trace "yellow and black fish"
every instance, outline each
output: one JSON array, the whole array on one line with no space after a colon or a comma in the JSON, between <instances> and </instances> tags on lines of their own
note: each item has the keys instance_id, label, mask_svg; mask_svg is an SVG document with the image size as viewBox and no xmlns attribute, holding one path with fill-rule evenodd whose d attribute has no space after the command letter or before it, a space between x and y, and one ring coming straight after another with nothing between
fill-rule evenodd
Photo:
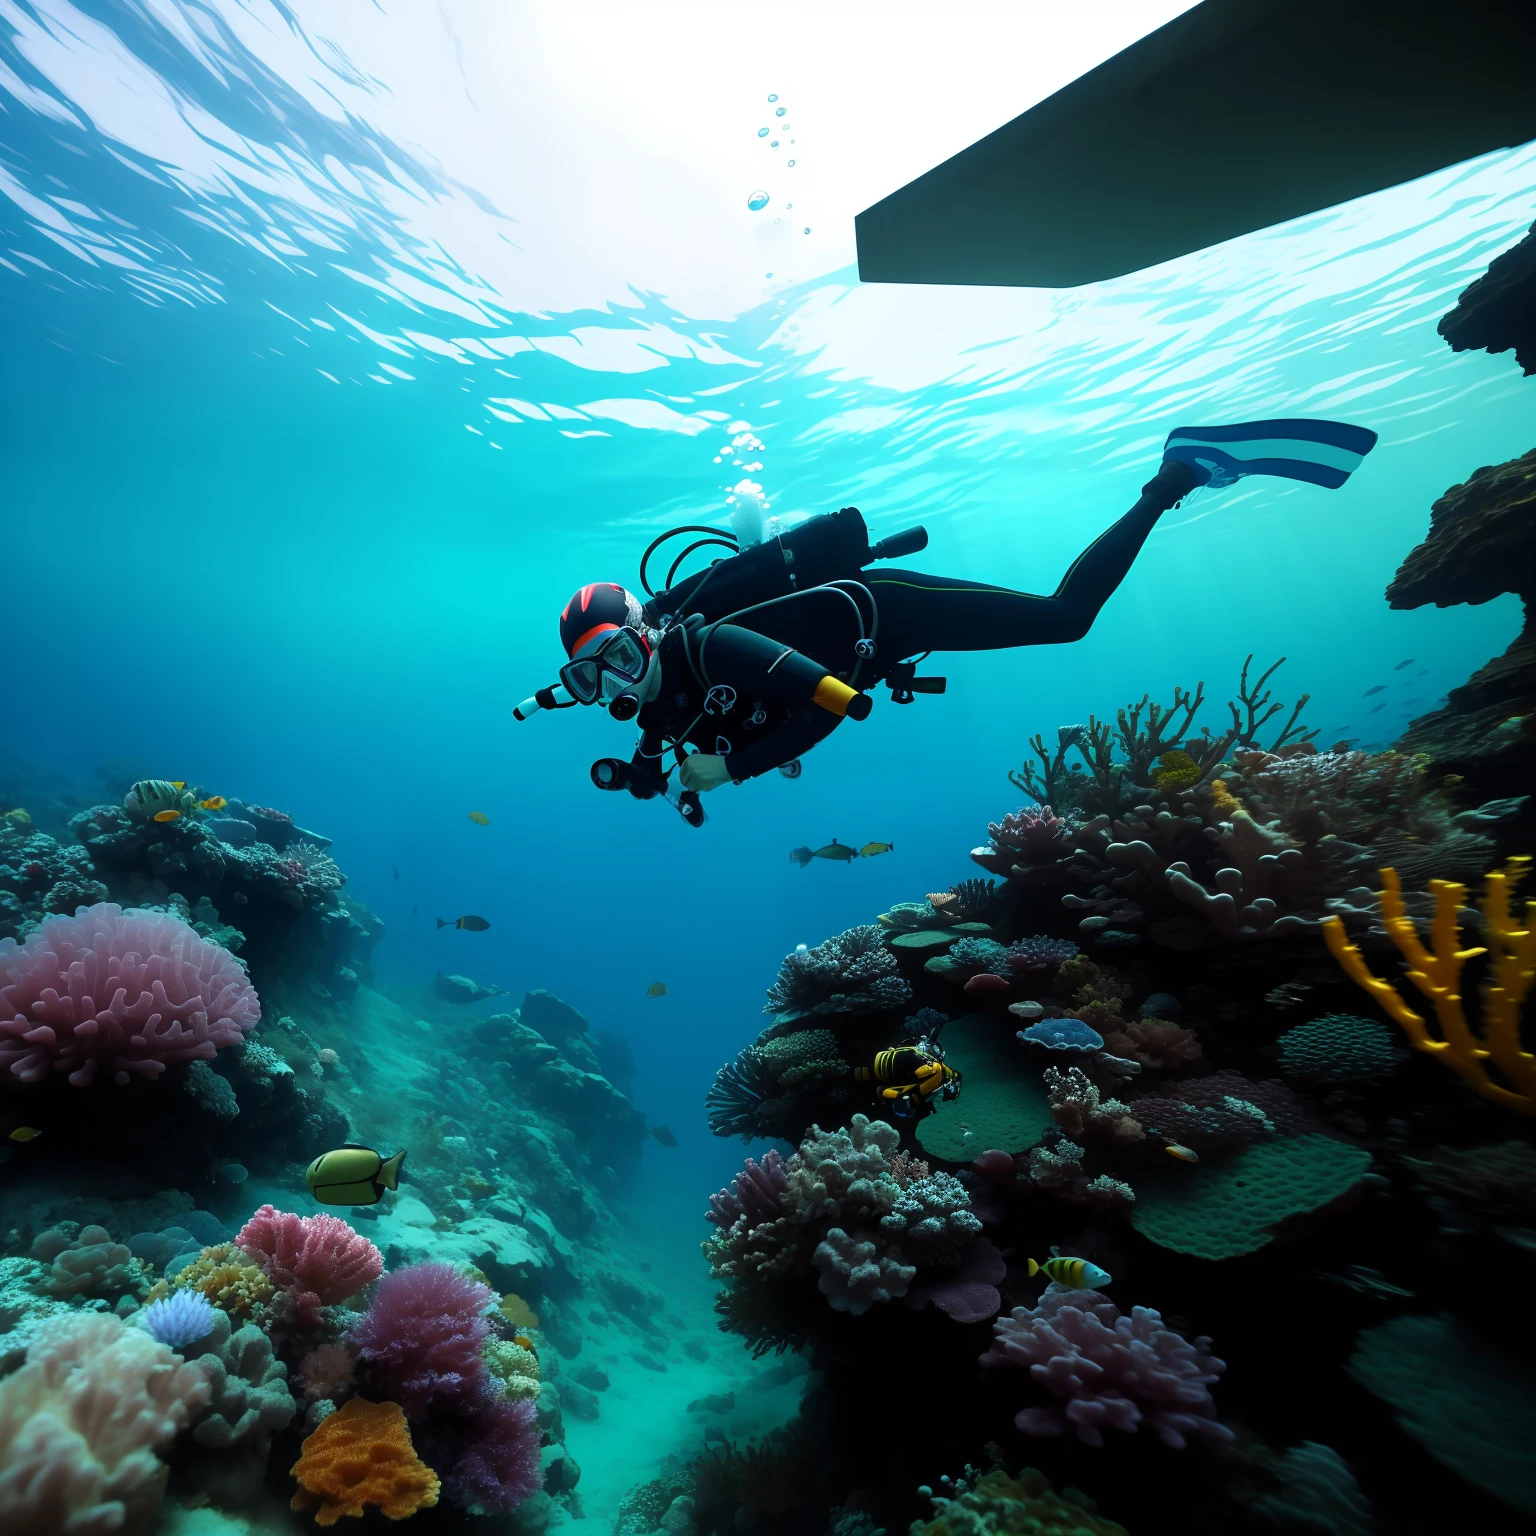
<instances>
[{"instance_id":1,"label":"yellow and black fish","mask_svg":"<svg viewBox=\"0 0 1536 1536\"><path fill-rule=\"evenodd\" d=\"M451 926L456 929L474 932L483 932L489 929L490 923L482 917L474 915L465 915L452 922L440 918L436 920L438 929Z\"/></svg>"},{"instance_id":2,"label":"yellow and black fish","mask_svg":"<svg viewBox=\"0 0 1536 1536\"><path fill-rule=\"evenodd\" d=\"M181 817L182 811L174 809L165 809L155 813L152 818L155 822L162 823L171 822Z\"/></svg>"},{"instance_id":3,"label":"yellow and black fish","mask_svg":"<svg viewBox=\"0 0 1536 1536\"><path fill-rule=\"evenodd\" d=\"M1031 1258L1028 1262L1028 1275L1032 1277L1043 1272L1048 1279L1067 1289L1099 1289L1111 1283L1113 1278L1097 1265L1080 1258L1054 1256L1039 1264Z\"/></svg>"},{"instance_id":4,"label":"yellow and black fish","mask_svg":"<svg viewBox=\"0 0 1536 1536\"><path fill-rule=\"evenodd\" d=\"M901 1046L882 1050L875 1055L872 1066L854 1069L854 1080L877 1083L877 1098L900 1114L920 1113L936 1096L951 1100L959 1095L962 1073L950 1067L939 1058L915 1046Z\"/></svg>"},{"instance_id":5,"label":"yellow and black fish","mask_svg":"<svg viewBox=\"0 0 1536 1536\"><path fill-rule=\"evenodd\" d=\"M675 1135L666 1125L654 1125L649 1127L649 1134L665 1147L672 1148L678 1145Z\"/></svg>"},{"instance_id":6,"label":"yellow and black fish","mask_svg":"<svg viewBox=\"0 0 1536 1536\"><path fill-rule=\"evenodd\" d=\"M664 983L658 981L650 984L645 991L648 998L658 998L667 995L668 989Z\"/></svg>"},{"instance_id":7,"label":"yellow and black fish","mask_svg":"<svg viewBox=\"0 0 1536 1536\"><path fill-rule=\"evenodd\" d=\"M859 849L859 857L872 857L893 851L894 844L886 842L869 842Z\"/></svg>"},{"instance_id":8,"label":"yellow and black fish","mask_svg":"<svg viewBox=\"0 0 1536 1536\"><path fill-rule=\"evenodd\" d=\"M23 1143L31 1142L42 1135L42 1131L30 1126L21 1126L12 1130L9 1134L9 1139L14 1142Z\"/></svg>"},{"instance_id":9,"label":"yellow and black fish","mask_svg":"<svg viewBox=\"0 0 1536 1536\"><path fill-rule=\"evenodd\" d=\"M468 819L479 825L486 826L490 825L490 817L485 813L477 810L473 810L468 813Z\"/></svg>"},{"instance_id":10,"label":"yellow and black fish","mask_svg":"<svg viewBox=\"0 0 1536 1536\"><path fill-rule=\"evenodd\" d=\"M224 809L228 803L226 797L216 795L204 799L198 802L198 807L204 810L214 812Z\"/></svg>"},{"instance_id":11,"label":"yellow and black fish","mask_svg":"<svg viewBox=\"0 0 1536 1536\"><path fill-rule=\"evenodd\" d=\"M363 1206L376 1204L386 1190L396 1190L400 1169L406 1154L404 1148L386 1160L375 1149L355 1144L347 1144L341 1148L323 1154L312 1162L306 1170L306 1181L316 1201L324 1205Z\"/></svg>"}]
</instances>

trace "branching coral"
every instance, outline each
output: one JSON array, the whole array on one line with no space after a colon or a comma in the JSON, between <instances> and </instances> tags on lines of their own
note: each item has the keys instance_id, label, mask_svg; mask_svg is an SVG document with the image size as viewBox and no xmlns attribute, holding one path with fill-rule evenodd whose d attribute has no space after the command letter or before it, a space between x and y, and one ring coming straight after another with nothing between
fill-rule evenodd
<instances>
[{"instance_id":1,"label":"branching coral","mask_svg":"<svg viewBox=\"0 0 1536 1536\"><path fill-rule=\"evenodd\" d=\"M131 1528L152 1517L162 1497L168 1469L157 1457L208 1401L209 1387L202 1367L185 1363L142 1330L129 1328L111 1315L91 1314L49 1319L35 1333L23 1366L0 1383L0 1504L5 1529L29 1536L101 1536Z\"/></svg>"},{"instance_id":2,"label":"branching coral","mask_svg":"<svg viewBox=\"0 0 1536 1536\"><path fill-rule=\"evenodd\" d=\"M762 1107L774 1094L776 1085L766 1062L755 1045L744 1048L735 1059L720 1068L704 1102L711 1131L718 1136L741 1136L747 1141L760 1134L759 1118Z\"/></svg>"},{"instance_id":3,"label":"branching coral","mask_svg":"<svg viewBox=\"0 0 1536 1536\"><path fill-rule=\"evenodd\" d=\"M994 1344L981 1358L982 1366L1027 1368L1034 1382L1059 1401L1049 1406L1027 1406L1015 1416L1016 1427L1028 1435L1060 1435L1070 1427L1086 1445L1102 1447L1105 1428L1132 1434L1144 1426L1173 1448L1183 1449L1192 1437L1218 1443L1232 1439L1232 1432L1218 1422L1209 1389L1226 1365L1211 1354L1208 1337L1189 1341L1165 1325L1157 1310L1134 1306L1129 1317L1097 1290L1067 1290L1052 1283L1033 1309L1017 1308L994 1324Z\"/></svg>"},{"instance_id":4,"label":"branching coral","mask_svg":"<svg viewBox=\"0 0 1536 1536\"><path fill-rule=\"evenodd\" d=\"M1044 1473L1025 1467L1015 1479L999 1467L981 1476L972 1487L956 1486L955 1497L933 1496L934 1519L913 1523L910 1536L1024 1536L1128 1536L1124 1527L1098 1516L1075 1489L1056 1495Z\"/></svg>"},{"instance_id":5,"label":"branching coral","mask_svg":"<svg viewBox=\"0 0 1536 1536\"><path fill-rule=\"evenodd\" d=\"M177 1289L190 1289L203 1295L209 1302L237 1318L247 1318L273 1298L276 1289L264 1269L257 1263L247 1258L234 1243L204 1247L195 1261L170 1276L170 1284Z\"/></svg>"},{"instance_id":6,"label":"branching coral","mask_svg":"<svg viewBox=\"0 0 1536 1536\"><path fill-rule=\"evenodd\" d=\"M791 953L781 964L779 975L769 991L765 1012L828 1015L845 1013L858 1014L898 1007L911 999L911 988L898 972L897 960L884 945L884 930L877 924L854 927L816 946Z\"/></svg>"},{"instance_id":7,"label":"branching coral","mask_svg":"<svg viewBox=\"0 0 1536 1536\"><path fill-rule=\"evenodd\" d=\"M1432 1005L1442 1035L1432 1037L1424 1018L1410 1007L1390 983L1375 976L1337 917L1324 920L1324 936L1332 953L1349 977L1374 997L1389 1017L1403 1029L1413 1048L1437 1058L1488 1100L1525 1114L1536 1114L1536 1055L1522 1048L1519 1013L1536 977L1536 902L1527 903L1523 928L1511 913L1511 890L1529 870L1530 858L1518 858L1486 876L1481 929L1489 945L1461 949L1457 915L1466 898L1466 887L1449 881L1431 881L1436 907L1428 949L1403 907L1396 870L1383 868L1381 902L1387 933L1410 966L1406 977ZM1459 980L1466 961L1490 954L1483 992L1483 1036L1475 1036L1466 1018Z\"/></svg>"},{"instance_id":8,"label":"branching coral","mask_svg":"<svg viewBox=\"0 0 1536 1536\"><path fill-rule=\"evenodd\" d=\"M176 916L100 903L71 917L49 916L20 947L11 939L0 940L0 1066L23 1083L40 1082L54 1072L65 1072L74 1086L88 1086L103 1069L121 1086L133 1075L156 1078L172 1063L213 1057L218 1049L238 1043L260 1021L260 1003L241 963L220 947L207 943Z\"/></svg>"},{"instance_id":9,"label":"branching coral","mask_svg":"<svg viewBox=\"0 0 1536 1536\"><path fill-rule=\"evenodd\" d=\"M1099 1089L1080 1068L1046 1067L1044 1079L1056 1124L1074 1140L1102 1140L1122 1144L1128 1144L1143 1140L1145 1132L1128 1105L1116 1099L1102 1097Z\"/></svg>"},{"instance_id":10,"label":"branching coral","mask_svg":"<svg viewBox=\"0 0 1536 1536\"><path fill-rule=\"evenodd\" d=\"M294 1510L313 1510L317 1524L328 1527L344 1516L361 1517L368 1506L378 1507L389 1519L400 1520L437 1504L440 1488L438 1476L416 1455L401 1407L391 1402L371 1403L355 1397L328 1418L304 1441L299 1461L289 1470L300 1486L290 1502Z\"/></svg>"},{"instance_id":11,"label":"branching coral","mask_svg":"<svg viewBox=\"0 0 1536 1536\"><path fill-rule=\"evenodd\" d=\"M318 1323L320 1307L345 1300L376 1280L382 1272L383 1260L378 1248L340 1219L324 1215L301 1217L264 1204L236 1235L236 1246L258 1262L277 1288L291 1295L301 1324L312 1327Z\"/></svg>"}]
</instances>

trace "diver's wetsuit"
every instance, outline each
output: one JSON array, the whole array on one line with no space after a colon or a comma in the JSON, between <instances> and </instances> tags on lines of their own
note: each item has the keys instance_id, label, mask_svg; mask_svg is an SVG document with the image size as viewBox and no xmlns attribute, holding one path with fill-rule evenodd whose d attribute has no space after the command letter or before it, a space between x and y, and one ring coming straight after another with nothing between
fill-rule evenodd
<instances>
[{"instance_id":1,"label":"diver's wetsuit","mask_svg":"<svg viewBox=\"0 0 1536 1536\"><path fill-rule=\"evenodd\" d=\"M926 652L984 650L1081 640L1130 567L1159 517L1192 489L1198 477L1184 465L1169 461L1145 487L1138 502L1079 556L1050 597L900 569L861 570L853 579L811 589L712 625L696 617L669 629L660 646L660 693L638 713L643 737L631 765L630 788L643 798L659 792L668 745L690 742L700 751L726 756L734 780L755 777L796 759L835 729L842 717L811 700L821 680L831 673L859 690L871 688L897 662ZM861 620L876 649L864 660L854 653Z\"/></svg>"}]
</instances>

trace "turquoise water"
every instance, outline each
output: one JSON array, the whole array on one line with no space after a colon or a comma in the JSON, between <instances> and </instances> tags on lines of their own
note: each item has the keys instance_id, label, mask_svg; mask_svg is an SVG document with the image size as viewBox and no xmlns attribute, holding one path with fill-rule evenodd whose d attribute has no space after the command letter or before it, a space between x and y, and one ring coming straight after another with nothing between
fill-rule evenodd
<instances>
[{"instance_id":1,"label":"turquoise water","mask_svg":"<svg viewBox=\"0 0 1536 1536\"><path fill-rule=\"evenodd\" d=\"M353 895L383 919L373 977L403 994L449 971L518 995L545 987L634 1043L634 1101L680 1145L644 1147L642 1185L625 1199L708 1307L692 1251L702 1199L738 1167L738 1148L710 1136L700 1104L717 1068L759 1030L763 992L785 953L975 873L965 854L1019 798L1005 780L1033 733L1204 679L1217 719L1246 656L1286 658L1276 688L1326 734L1382 748L1519 630L1518 601L1392 613L1382 592L1445 488L1529 448L1530 389L1506 358L1449 352L1434 328L1459 291L1528 226L1536 151L1515 150L1111 283L1065 293L860 287L850 251L853 212L1160 20L1103 8L1101 36L1034 40L1022 92L990 61L959 116L857 77L842 86L782 36L749 44L754 28L815 33L810 13L719 22L683 7L644 23L594 10L592 37L540 10L322 13L304 7L34 3L0 13L0 402L6 578L0 644L10 661L0 743L19 783L88 794L104 761L284 809L330 838ZM511 707L557 672L557 611L582 582L635 582L639 550L675 522L725 523L733 488L750 481L783 522L857 504L877 538L921 522L931 537L919 568L1048 592L1079 549L1135 500L1173 426L1289 414L1334 417L1374 428L1381 444L1341 492L1260 479L1170 512L1087 638L1073 646L941 658L949 692L842 726L790 783L775 776L708 796L709 824L691 831L666 806L593 791L587 764L630 751L631 731L590 710L514 722ZM832 840L894 843L890 856L798 869L786 855ZM589 1465L592 1517L608 1518L624 1477ZM908 58L933 42L915 21L877 48ZM483 935L435 927L466 912L491 921ZM847 168L870 136L872 171Z\"/></svg>"}]
</instances>

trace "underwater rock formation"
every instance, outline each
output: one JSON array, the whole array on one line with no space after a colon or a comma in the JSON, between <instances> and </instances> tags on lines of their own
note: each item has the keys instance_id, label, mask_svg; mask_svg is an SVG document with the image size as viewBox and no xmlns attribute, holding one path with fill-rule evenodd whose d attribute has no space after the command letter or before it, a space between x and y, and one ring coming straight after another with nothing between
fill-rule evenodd
<instances>
[{"instance_id":1,"label":"underwater rock formation","mask_svg":"<svg viewBox=\"0 0 1536 1536\"><path fill-rule=\"evenodd\" d=\"M1516 362L1527 376L1536 373L1536 224L1526 237L1494 259L1485 274L1467 287L1460 295L1455 306L1440 321L1437 330L1454 351L1481 350L1496 353L1514 350Z\"/></svg>"},{"instance_id":2,"label":"underwater rock formation","mask_svg":"<svg viewBox=\"0 0 1536 1536\"><path fill-rule=\"evenodd\" d=\"M1480 795L1504 797L1529 794L1536 781L1536 453L1535 449L1516 460L1477 470L1465 483L1451 487L1433 504L1428 536L1406 557L1386 592L1393 609L1485 603L1505 593L1515 593L1524 605L1525 626L1509 647L1449 693L1447 705L1412 722L1399 743L1405 751L1428 754L1435 773L1457 773Z\"/></svg>"}]
</instances>

